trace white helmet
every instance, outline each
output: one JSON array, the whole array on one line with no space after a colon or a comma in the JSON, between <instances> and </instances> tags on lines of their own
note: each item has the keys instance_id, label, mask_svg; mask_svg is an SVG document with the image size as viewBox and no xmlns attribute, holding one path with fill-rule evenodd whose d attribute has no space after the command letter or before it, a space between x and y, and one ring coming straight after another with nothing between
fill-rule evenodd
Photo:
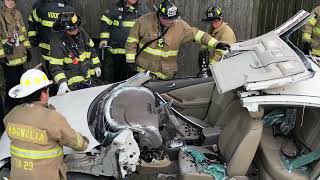
<instances>
[{"instance_id":1,"label":"white helmet","mask_svg":"<svg viewBox=\"0 0 320 180\"><path fill-rule=\"evenodd\" d=\"M39 90L52 84L53 82L54 81L49 81L45 73L39 70L35 69L30 69L23 74L20 79L20 84L10 89L9 94L10 97L13 98L22 98L26 97Z\"/></svg>"}]
</instances>

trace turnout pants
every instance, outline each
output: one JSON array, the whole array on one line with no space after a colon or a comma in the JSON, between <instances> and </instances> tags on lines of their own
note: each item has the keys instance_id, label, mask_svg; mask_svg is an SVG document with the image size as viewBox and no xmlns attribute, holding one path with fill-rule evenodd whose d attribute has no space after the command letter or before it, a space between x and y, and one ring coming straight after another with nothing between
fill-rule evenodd
<instances>
[{"instance_id":1,"label":"turnout pants","mask_svg":"<svg viewBox=\"0 0 320 180\"><path fill-rule=\"evenodd\" d=\"M20 79L22 75L25 71L23 65L19 65L17 66L5 66L4 69L4 75L6 83L6 87L5 106L5 112L9 112L11 110L16 106L20 104L21 104L20 100L9 97L8 93L11 88L19 84L20 84Z\"/></svg>"},{"instance_id":2,"label":"turnout pants","mask_svg":"<svg viewBox=\"0 0 320 180\"><path fill-rule=\"evenodd\" d=\"M128 64L126 63L126 59L125 55L121 54L113 54L112 57L113 64L114 70L113 78L113 82L117 82L125 80L129 77L128 74Z\"/></svg>"}]
</instances>

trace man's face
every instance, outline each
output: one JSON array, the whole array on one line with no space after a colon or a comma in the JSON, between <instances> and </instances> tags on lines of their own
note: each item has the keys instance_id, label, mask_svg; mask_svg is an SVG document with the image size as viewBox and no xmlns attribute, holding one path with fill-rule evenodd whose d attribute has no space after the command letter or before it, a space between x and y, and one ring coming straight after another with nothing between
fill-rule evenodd
<instances>
[{"instance_id":1,"label":"man's face","mask_svg":"<svg viewBox=\"0 0 320 180\"><path fill-rule=\"evenodd\" d=\"M217 29L222 23L222 19L219 20L218 18L217 20L213 20L212 23L212 27L213 29Z\"/></svg>"},{"instance_id":2,"label":"man's face","mask_svg":"<svg viewBox=\"0 0 320 180\"><path fill-rule=\"evenodd\" d=\"M76 29L70 30L68 30L66 31L68 35L73 36L77 35L79 30L78 29L77 27Z\"/></svg>"},{"instance_id":3,"label":"man's face","mask_svg":"<svg viewBox=\"0 0 320 180\"><path fill-rule=\"evenodd\" d=\"M127 0L128 5L132 5L131 6L136 4L138 0Z\"/></svg>"},{"instance_id":4,"label":"man's face","mask_svg":"<svg viewBox=\"0 0 320 180\"><path fill-rule=\"evenodd\" d=\"M159 20L161 24L162 25L166 27L168 27L173 23L174 19L167 19L161 16L159 16Z\"/></svg>"},{"instance_id":5,"label":"man's face","mask_svg":"<svg viewBox=\"0 0 320 180\"><path fill-rule=\"evenodd\" d=\"M10 9L14 8L16 4L15 0L5 0L3 1L5 6Z\"/></svg>"}]
</instances>

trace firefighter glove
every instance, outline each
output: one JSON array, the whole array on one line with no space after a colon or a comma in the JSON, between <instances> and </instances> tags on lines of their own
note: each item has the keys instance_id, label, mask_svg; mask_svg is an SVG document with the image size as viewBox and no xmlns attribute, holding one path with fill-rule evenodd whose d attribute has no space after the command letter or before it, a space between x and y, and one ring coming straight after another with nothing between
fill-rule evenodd
<instances>
[{"instance_id":1,"label":"firefighter glove","mask_svg":"<svg viewBox=\"0 0 320 180\"><path fill-rule=\"evenodd\" d=\"M6 42L3 46L5 54L8 55L14 54L13 53L13 46L14 48L13 44L11 44L8 42Z\"/></svg>"},{"instance_id":2,"label":"firefighter glove","mask_svg":"<svg viewBox=\"0 0 320 180\"><path fill-rule=\"evenodd\" d=\"M227 50L228 50L232 47L228 44L219 42L216 46L216 49Z\"/></svg>"},{"instance_id":3,"label":"firefighter glove","mask_svg":"<svg viewBox=\"0 0 320 180\"><path fill-rule=\"evenodd\" d=\"M59 87L57 94L59 96L61 96L67 93L67 92L71 92L71 91L68 87L67 82L64 82L60 84Z\"/></svg>"},{"instance_id":4,"label":"firefighter glove","mask_svg":"<svg viewBox=\"0 0 320 180\"><path fill-rule=\"evenodd\" d=\"M27 61L30 62L32 58L31 52L30 49L27 49Z\"/></svg>"},{"instance_id":5,"label":"firefighter glove","mask_svg":"<svg viewBox=\"0 0 320 180\"><path fill-rule=\"evenodd\" d=\"M39 45L39 39L36 37L30 37L29 39L31 46L36 47Z\"/></svg>"},{"instance_id":6,"label":"firefighter glove","mask_svg":"<svg viewBox=\"0 0 320 180\"><path fill-rule=\"evenodd\" d=\"M303 50L304 54L309 55L311 50L312 50L312 47L310 43L306 42L303 44Z\"/></svg>"},{"instance_id":7,"label":"firefighter glove","mask_svg":"<svg viewBox=\"0 0 320 180\"><path fill-rule=\"evenodd\" d=\"M95 69L95 73L97 77L100 77L102 72L100 67L96 67Z\"/></svg>"},{"instance_id":8,"label":"firefighter glove","mask_svg":"<svg viewBox=\"0 0 320 180\"><path fill-rule=\"evenodd\" d=\"M107 46L108 42L109 41L103 40L102 40L99 45L99 48L103 49L104 48Z\"/></svg>"}]
</instances>

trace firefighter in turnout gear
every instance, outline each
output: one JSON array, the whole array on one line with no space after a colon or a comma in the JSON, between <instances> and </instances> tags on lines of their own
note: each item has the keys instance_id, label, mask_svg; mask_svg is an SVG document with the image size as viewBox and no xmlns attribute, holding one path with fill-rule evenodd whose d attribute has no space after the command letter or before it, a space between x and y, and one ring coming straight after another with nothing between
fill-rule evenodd
<instances>
[{"instance_id":1,"label":"firefighter in turnout gear","mask_svg":"<svg viewBox=\"0 0 320 180\"><path fill-rule=\"evenodd\" d=\"M319 6L315 8L311 13L315 15L316 16L309 20L307 24L305 24L302 30L303 32L302 38L304 45L303 50L305 54L309 55L309 54L320 57L320 6Z\"/></svg>"},{"instance_id":2,"label":"firefighter in turnout gear","mask_svg":"<svg viewBox=\"0 0 320 180\"><path fill-rule=\"evenodd\" d=\"M134 26L135 22L141 15L145 14L147 10L144 8L147 6L143 6L138 3L138 0L119 0L114 9L110 10L106 10L101 19L101 30L100 37L101 41L99 47L104 49L107 45L111 47L107 49L112 55L113 73L113 82L118 82L124 80L128 78L128 69L125 56L125 49L124 49L127 38L131 28Z\"/></svg>"},{"instance_id":3,"label":"firefighter in turnout gear","mask_svg":"<svg viewBox=\"0 0 320 180\"><path fill-rule=\"evenodd\" d=\"M32 46L38 46L40 47L42 56L45 61L46 66L47 70L49 65L48 61L50 56L50 37L54 35L53 34L52 28L53 24L58 17L60 13L65 12L74 12L74 9L70 6L68 4L69 0L51 0L46 3L42 3L39 7L33 10L28 20L29 21L29 25L28 34L29 35Z\"/></svg>"},{"instance_id":4,"label":"firefighter in turnout gear","mask_svg":"<svg viewBox=\"0 0 320 180\"><path fill-rule=\"evenodd\" d=\"M63 31L63 33L55 34L58 36L51 38L51 54L49 63L50 63L49 69L52 76L59 87L58 91L58 95L62 95L69 91L77 90L86 88L94 86L93 76L99 77L101 76L100 61L95 51L94 47L94 43L85 31L79 27L81 24L81 17L72 12L66 13L61 13L56 21L53 26L53 31Z\"/></svg>"},{"instance_id":5,"label":"firefighter in turnout gear","mask_svg":"<svg viewBox=\"0 0 320 180\"><path fill-rule=\"evenodd\" d=\"M66 166L63 161L63 146L69 147L77 151L83 151L88 147L89 140L78 132L72 129L64 117L56 111L52 105L48 105L49 93L49 87L53 82L48 80L47 76L42 71L35 69L30 69L21 76L20 84L12 88L8 94L13 98L17 98L22 100L24 104L17 106L7 114L4 120L6 131L11 141L10 147L11 159L11 166L10 179L17 180L41 180L47 178L51 180L66 180Z\"/></svg>"},{"instance_id":6,"label":"firefighter in turnout gear","mask_svg":"<svg viewBox=\"0 0 320 180\"><path fill-rule=\"evenodd\" d=\"M27 61L31 59L31 54L29 50L30 46L26 30L21 13L15 8L16 3L15 0L3 0L4 5L1 7L0 14L0 34L1 38L0 53L0 62L3 67L6 87L6 92L18 83L21 76L24 72L24 65ZM15 106L19 104L17 100L10 98L6 93L5 103L6 111L11 110Z\"/></svg>"},{"instance_id":7,"label":"firefighter in turnout gear","mask_svg":"<svg viewBox=\"0 0 320 180\"><path fill-rule=\"evenodd\" d=\"M33 11L40 7L42 7L49 1L47 0L37 0L32 6L32 10L30 15L28 19L28 29L30 32L30 33L28 32L28 34L31 46L37 46L39 45L39 41L38 36L36 36L40 24L38 24L35 20L34 22L32 17L33 15Z\"/></svg>"},{"instance_id":8,"label":"firefighter in turnout gear","mask_svg":"<svg viewBox=\"0 0 320 180\"><path fill-rule=\"evenodd\" d=\"M180 45L186 42L193 41L208 47L223 49L228 49L230 46L226 44L218 42L215 38L211 37L209 34L189 25L184 21L178 18L179 14L177 7L171 0L165 0L161 3L157 12L147 14L140 17L131 30L126 43L126 60L130 67L130 69L134 69L134 63L137 65L136 70L139 72L147 70L151 71L153 75L160 79L172 79L177 71L177 56Z\"/></svg>"},{"instance_id":9,"label":"firefighter in turnout gear","mask_svg":"<svg viewBox=\"0 0 320 180\"><path fill-rule=\"evenodd\" d=\"M207 8L206 15L206 19L203 19L203 21L211 22L211 28L210 33L213 37L219 41L224 43L231 44L236 42L236 37L233 30L231 28L227 23L223 21L223 12L221 8L214 6ZM219 49L215 49L211 50L209 49L210 54L209 56L209 60L211 64L213 64L219 61L223 57L224 51Z\"/></svg>"}]
</instances>

